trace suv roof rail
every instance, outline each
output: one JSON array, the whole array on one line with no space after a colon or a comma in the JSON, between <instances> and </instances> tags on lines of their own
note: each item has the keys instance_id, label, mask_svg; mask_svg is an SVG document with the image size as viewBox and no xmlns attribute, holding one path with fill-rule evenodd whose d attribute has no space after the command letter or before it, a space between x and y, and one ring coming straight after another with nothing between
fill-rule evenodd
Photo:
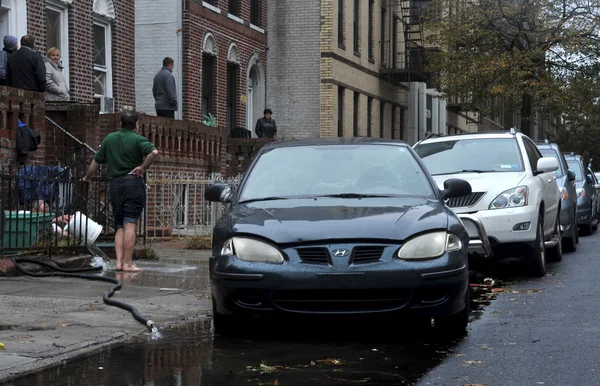
<instances>
[{"instance_id":1,"label":"suv roof rail","mask_svg":"<svg viewBox=\"0 0 600 386\"><path fill-rule=\"evenodd\" d=\"M509 134L516 135L517 131L518 130L514 127L511 127L509 131L511 133Z\"/></svg>"},{"instance_id":2,"label":"suv roof rail","mask_svg":"<svg viewBox=\"0 0 600 386\"><path fill-rule=\"evenodd\" d=\"M434 137L442 137L445 135L443 134L442 134L430 132L431 133L427 133L424 139L426 140L427 139Z\"/></svg>"},{"instance_id":3,"label":"suv roof rail","mask_svg":"<svg viewBox=\"0 0 600 386\"><path fill-rule=\"evenodd\" d=\"M545 140L534 140L532 141L536 144L544 144L549 145L550 143L548 139L543 139Z\"/></svg>"}]
</instances>

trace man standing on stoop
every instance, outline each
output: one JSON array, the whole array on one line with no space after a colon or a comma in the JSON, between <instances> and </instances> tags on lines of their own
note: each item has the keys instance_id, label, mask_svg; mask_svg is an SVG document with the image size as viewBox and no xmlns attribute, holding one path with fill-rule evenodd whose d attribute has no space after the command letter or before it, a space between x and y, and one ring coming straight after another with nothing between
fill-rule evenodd
<instances>
[{"instance_id":1,"label":"man standing on stoop","mask_svg":"<svg viewBox=\"0 0 600 386\"><path fill-rule=\"evenodd\" d=\"M107 173L110 181L109 194L114 216L116 231L115 237L116 263L116 270L138 272L142 270L133 264L133 255L136 238L136 225L143 211L146 201L146 187L143 176L159 154L155 145L134 131L138 128L138 113L132 110L125 110L121 116L122 129L109 135L103 140L100 148L81 181L86 182L95 174L101 164L107 164Z\"/></svg>"},{"instance_id":2,"label":"man standing on stoop","mask_svg":"<svg viewBox=\"0 0 600 386\"><path fill-rule=\"evenodd\" d=\"M155 101L155 107L157 116L174 119L175 115L175 112L178 108L177 94L175 80L172 74L174 66L174 60L168 56L163 59L163 67L155 76L152 90Z\"/></svg>"}]
</instances>

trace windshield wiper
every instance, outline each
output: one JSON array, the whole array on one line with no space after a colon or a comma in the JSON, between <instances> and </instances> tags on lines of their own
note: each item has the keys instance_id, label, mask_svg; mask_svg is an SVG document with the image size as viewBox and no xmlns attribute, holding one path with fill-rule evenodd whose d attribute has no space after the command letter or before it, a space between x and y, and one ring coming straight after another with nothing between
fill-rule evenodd
<instances>
[{"instance_id":1,"label":"windshield wiper","mask_svg":"<svg viewBox=\"0 0 600 386\"><path fill-rule=\"evenodd\" d=\"M262 201L266 201L283 200L287 200L292 198L294 197L284 197L270 196L272 197L267 197L250 199L238 202L241 203L239 204L246 203L257 202Z\"/></svg>"},{"instance_id":2,"label":"windshield wiper","mask_svg":"<svg viewBox=\"0 0 600 386\"><path fill-rule=\"evenodd\" d=\"M490 170L472 169L462 169L464 170L449 172L443 173L431 174L436 176L439 175L448 175L452 174L469 173L480 173L496 172L496 170Z\"/></svg>"},{"instance_id":3,"label":"windshield wiper","mask_svg":"<svg viewBox=\"0 0 600 386\"><path fill-rule=\"evenodd\" d=\"M384 194L369 194L349 193L341 193L341 194L319 195L314 197L317 198L350 198L348 199L357 198L373 198L398 197L398 195Z\"/></svg>"}]
</instances>

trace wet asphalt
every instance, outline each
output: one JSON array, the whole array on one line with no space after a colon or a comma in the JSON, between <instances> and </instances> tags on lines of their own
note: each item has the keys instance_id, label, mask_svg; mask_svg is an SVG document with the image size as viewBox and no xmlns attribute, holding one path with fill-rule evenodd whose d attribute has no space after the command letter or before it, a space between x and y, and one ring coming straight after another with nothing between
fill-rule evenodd
<instances>
[{"instance_id":1,"label":"wet asphalt","mask_svg":"<svg viewBox=\"0 0 600 386\"><path fill-rule=\"evenodd\" d=\"M528 278L516 261L507 260L499 264L478 265L477 281L490 276L497 282L495 288L472 287L471 321L467 335L454 341L448 341L436 335L426 326L355 322L347 320L343 329L337 322L325 321L284 326L264 324L233 338L213 337L211 320L161 330L162 338L142 341L69 362L49 370L5 383L12 386L30 385L165 385L389 385L597 385L600 368L597 359L600 355L600 323L598 301L600 293L600 233L580 238L579 251L565 255L562 262L550 264L544 278ZM131 279L135 285L158 285L163 288L181 288L208 291L208 278L186 275L184 267L174 266L173 270L182 275L146 275Z\"/></svg>"}]
</instances>

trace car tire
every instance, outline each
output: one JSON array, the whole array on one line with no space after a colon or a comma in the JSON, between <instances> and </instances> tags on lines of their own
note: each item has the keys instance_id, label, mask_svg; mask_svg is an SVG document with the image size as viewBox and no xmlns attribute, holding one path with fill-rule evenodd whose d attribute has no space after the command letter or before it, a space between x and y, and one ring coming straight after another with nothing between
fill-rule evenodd
<instances>
[{"instance_id":1,"label":"car tire","mask_svg":"<svg viewBox=\"0 0 600 386\"><path fill-rule=\"evenodd\" d=\"M551 238L558 238L558 242L555 246L548 250L548 260L554 262L558 262L562 260L563 256L563 246L560 228L560 217L558 216L556 220L553 234Z\"/></svg>"},{"instance_id":2,"label":"car tire","mask_svg":"<svg viewBox=\"0 0 600 386\"><path fill-rule=\"evenodd\" d=\"M583 236L588 236L592 235L594 231L593 229L592 222L594 220L590 220L589 224L582 225L580 229Z\"/></svg>"},{"instance_id":3,"label":"car tire","mask_svg":"<svg viewBox=\"0 0 600 386\"><path fill-rule=\"evenodd\" d=\"M541 277L545 275L546 271L546 253L544 241L543 228L543 218L541 214L538 217L538 221L536 233L536 239L533 246L531 254L529 258L528 264L531 275L537 277Z\"/></svg>"},{"instance_id":4,"label":"car tire","mask_svg":"<svg viewBox=\"0 0 600 386\"><path fill-rule=\"evenodd\" d=\"M465 297L465 306L463 310L455 314L437 317L435 319L435 330L444 338L453 339L464 335L468 326L469 316L470 291L468 288Z\"/></svg>"},{"instance_id":5,"label":"car tire","mask_svg":"<svg viewBox=\"0 0 600 386\"><path fill-rule=\"evenodd\" d=\"M233 330L233 318L230 316L221 314L217 312L216 305L215 301L213 299L213 326L214 334L225 336L231 335Z\"/></svg>"}]
</instances>

